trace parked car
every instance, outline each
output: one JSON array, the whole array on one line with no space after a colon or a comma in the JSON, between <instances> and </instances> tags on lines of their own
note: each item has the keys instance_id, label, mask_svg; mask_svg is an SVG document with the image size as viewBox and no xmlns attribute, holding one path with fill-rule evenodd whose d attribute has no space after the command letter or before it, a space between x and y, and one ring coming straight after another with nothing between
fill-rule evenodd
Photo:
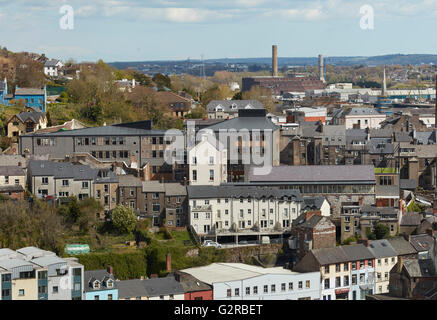
<instances>
[{"instance_id":1,"label":"parked car","mask_svg":"<svg viewBox=\"0 0 437 320\"><path fill-rule=\"evenodd\" d=\"M202 245L202 246L207 247L209 247L222 248L221 244L218 243L211 240L205 240Z\"/></svg>"}]
</instances>

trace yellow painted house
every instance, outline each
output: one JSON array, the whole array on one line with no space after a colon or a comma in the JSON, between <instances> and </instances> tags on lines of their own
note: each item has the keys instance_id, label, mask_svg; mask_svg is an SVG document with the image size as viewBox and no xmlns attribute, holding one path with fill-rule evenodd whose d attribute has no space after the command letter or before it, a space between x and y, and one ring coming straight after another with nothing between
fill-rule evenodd
<instances>
[{"instance_id":1,"label":"yellow painted house","mask_svg":"<svg viewBox=\"0 0 437 320\"><path fill-rule=\"evenodd\" d=\"M13 116L8 120L7 125L7 134L9 138L13 138L18 139L18 136L28 133L36 131L40 129L43 129L47 127L47 117L45 112L33 111L29 111L25 112L22 112Z\"/></svg>"}]
</instances>

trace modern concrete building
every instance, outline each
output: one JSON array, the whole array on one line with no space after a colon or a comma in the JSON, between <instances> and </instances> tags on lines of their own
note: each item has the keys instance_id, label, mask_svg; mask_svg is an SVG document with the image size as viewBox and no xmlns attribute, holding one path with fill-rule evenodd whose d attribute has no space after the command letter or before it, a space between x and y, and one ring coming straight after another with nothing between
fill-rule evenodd
<instances>
[{"instance_id":1,"label":"modern concrete building","mask_svg":"<svg viewBox=\"0 0 437 320\"><path fill-rule=\"evenodd\" d=\"M213 288L213 300L226 300L230 301L247 300L320 300L320 272L299 273L280 267L266 268L238 263L214 263L207 266L191 268L180 270L191 275L199 280L212 286Z\"/></svg>"},{"instance_id":2,"label":"modern concrete building","mask_svg":"<svg viewBox=\"0 0 437 320\"><path fill-rule=\"evenodd\" d=\"M75 258L59 258L55 253L43 250L33 247L26 247L15 251L5 248L0 250L0 265L1 283L0 288L2 293L1 300L83 300L83 289L84 269L83 265L79 264Z\"/></svg>"}]
</instances>

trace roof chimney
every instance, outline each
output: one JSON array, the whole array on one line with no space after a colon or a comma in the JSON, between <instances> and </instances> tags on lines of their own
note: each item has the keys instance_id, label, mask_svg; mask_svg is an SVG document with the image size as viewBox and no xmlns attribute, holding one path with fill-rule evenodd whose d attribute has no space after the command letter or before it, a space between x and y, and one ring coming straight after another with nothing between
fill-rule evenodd
<instances>
[{"instance_id":1,"label":"roof chimney","mask_svg":"<svg viewBox=\"0 0 437 320\"><path fill-rule=\"evenodd\" d=\"M113 267L109 265L107 267L107 272L112 275L113 273Z\"/></svg>"},{"instance_id":2,"label":"roof chimney","mask_svg":"<svg viewBox=\"0 0 437 320\"><path fill-rule=\"evenodd\" d=\"M428 228L426 231L426 233L432 237L434 236L434 230L432 228Z\"/></svg>"},{"instance_id":3,"label":"roof chimney","mask_svg":"<svg viewBox=\"0 0 437 320\"><path fill-rule=\"evenodd\" d=\"M398 257L397 272L397 273L401 273L403 268L404 257L400 256Z\"/></svg>"},{"instance_id":4,"label":"roof chimney","mask_svg":"<svg viewBox=\"0 0 437 320\"><path fill-rule=\"evenodd\" d=\"M272 76L276 77L277 75L278 77L278 68L277 51L277 45L273 45L272 48Z\"/></svg>"},{"instance_id":5,"label":"roof chimney","mask_svg":"<svg viewBox=\"0 0 437 320\"><path fill-rule=\"evenodd\" d=\"M314 215L321 216L321 212L320 210L318 211L307 211L305 215L305 221L307 221Z\"/></svg>"}]
</instances>

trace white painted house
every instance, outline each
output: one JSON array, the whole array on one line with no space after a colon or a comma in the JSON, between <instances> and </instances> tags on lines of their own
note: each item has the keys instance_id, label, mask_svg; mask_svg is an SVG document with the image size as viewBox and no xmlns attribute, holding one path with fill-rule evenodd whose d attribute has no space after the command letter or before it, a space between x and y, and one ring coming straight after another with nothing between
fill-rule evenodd
<instances>
[{"instance_id":1,"label":"white painted house","mask_svg":"<svg viewBox=\"0 0 437 320\"><path fill-rule=\"evenodd\" d=\"M60 60L54 59L49 59L51 60L47 60L44 65L44 73L46 76L57 77L58 75L59 70L64 66L62 62Z\"/></svg>"},{"instance_id":2,"label":"white painted house","mask_svg":"<svg viewBox=\"0 0 437 320\"><path fill-rule=\"evenodd\" d=\"M203 282L213 286L213 300L226 300L230 301L241 300L320 300L320 272L299 273L280 267L267 268L239 263L214 263L207 266L198 267L181 270L181 271L189 274Z\"/></svg>"}]
</instances>

